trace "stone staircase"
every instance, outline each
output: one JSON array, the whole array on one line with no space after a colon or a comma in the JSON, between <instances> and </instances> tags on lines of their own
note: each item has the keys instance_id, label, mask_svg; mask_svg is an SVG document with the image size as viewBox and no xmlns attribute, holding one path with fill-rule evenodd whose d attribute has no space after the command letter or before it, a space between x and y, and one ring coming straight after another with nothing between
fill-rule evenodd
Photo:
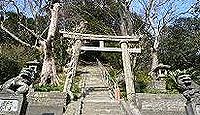
<instances>
[{"instance_id":1,"label":"stone staircase","mask_svg":"<svg viewBox=\"0 0 200 115\"><path fill-rule=\"evenodd\" d=\"M131 109L127 102L120 100L121 104L120 104L115 100L111 94L111 92L101 78L100 74L99 73L99 68L96 66L88 66L88 65L85 67L79 67L78 71L81 71L81 76L85 78L84 82L85 84L86 94L82 101L71 103L71 107L68 107L67 115L186 115L185 106L186 101L184 97L179 94L153 94L137 93L136 95L137 101L137 105L139 109L140 112L138 112L138 109L133 107ZM76 114L77 112L77 108L79 108L80 102L82 103L81 110Z\"/></svg>"},{"instance_id":2,"label":"stone staircase","mask_svg":"<svg viewBox=\"0 0 200 115\"><path fill-rule=\"evenodd\" d=\"M99 71L99 68L96 66L89 66L81 68L81 70L84 70L85 76L84 74L85 79L85 83L86 95L83 101L82 108L82 115L125 115L125 113L118 102L114 99L113 98L109 89L105 84L101 78L101 77L98 71Z\"/></svg>"}]
</instances>

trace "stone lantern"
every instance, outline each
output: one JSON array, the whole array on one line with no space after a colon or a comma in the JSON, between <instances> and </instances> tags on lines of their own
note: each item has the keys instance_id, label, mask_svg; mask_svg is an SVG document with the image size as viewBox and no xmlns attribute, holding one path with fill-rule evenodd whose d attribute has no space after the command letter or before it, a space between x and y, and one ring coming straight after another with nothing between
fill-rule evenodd
<instances>
[{"instance_id":1,"label":"stone lantern","mask_svg":"<svg viewBox=\"0 0 200 115\"><path fill-rule=\"evenodd\" d=\"M165 79L169 69L170 69L171 66L162 64L161 62L156 68L154 68L152 72L154 73L153 76L154 80L152 86L153 84L153 88L158 89L162 91L165 91L166 89L166 79Z\"/></svg>"},{"instance_id":2,"label":"stone lantern","mask_svg":"<svg viewBox=\"0 0 200 115\"><path fill-rule=\"evenodd\" d=\"M33 79L37 78L39 76L38 69L41 65L41 63L36 60L32 61L26 62L26 68L30 68L34 70L35 74L35 75ZM34 92L33 85L32 83L29 87L29 92Z\"/></svg>"},{"instance_id":3,"label":"stone lantern","mask_svg":"<svg viewBox=\"0 0 200 115\"><path fill-rule=\"evenodd\" d=\"M40 64L41 63L36 60L32 61L26 62L26 67L28 68L32 68L35 72L36 73L37 73L38 67Z\"/></svg>"}]
</instances>

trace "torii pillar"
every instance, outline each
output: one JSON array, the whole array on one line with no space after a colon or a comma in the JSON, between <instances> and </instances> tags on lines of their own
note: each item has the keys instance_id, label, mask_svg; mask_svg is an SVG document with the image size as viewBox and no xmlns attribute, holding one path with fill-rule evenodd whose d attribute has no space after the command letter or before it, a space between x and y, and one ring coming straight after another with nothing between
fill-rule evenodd
<instances>
[{"instance_id":1,"label":"torii pillar","mask_svg":"<svg viewBox=\"0 0 200 115\"><path fill-rule=\"evenodd\" d=\"M134 80L134 78L131 71L131 66L130 55L128 51L128 42L124 41L121 41L122 57L123 63L123 67L125 79L126 89L127 94L127 98L130 102L133 98L133 94L135 94Z\"/></svg>"},{"instance_id":2,"label":"torii pillar","mask_svg":"<svg viewBox=\"0 0 200 115\"><path fill-rule=\"evenodd\" d=\"M66 71L66 80L64 86L63 92L67 92L70 96L71 100L73 99L73 95L71 91L72 84L73 80L72 82L74 76L75 76L76 71L79 57L80 53L80 48L82 44L82 41L78 39L78 41L77 39L72 47L72 54L70 62L68 65L68 69Z\"/></svg>"}]
</instances>

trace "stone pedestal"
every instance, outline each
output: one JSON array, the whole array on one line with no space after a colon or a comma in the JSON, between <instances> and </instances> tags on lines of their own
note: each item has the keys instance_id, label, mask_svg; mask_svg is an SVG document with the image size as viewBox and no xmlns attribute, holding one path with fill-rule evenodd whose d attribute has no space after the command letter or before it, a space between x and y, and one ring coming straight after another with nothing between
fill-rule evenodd
<instances>
[{"instance_id":1,"label":"stone pedestal","mask_svg":"<svg viewBox=\"0 0 200 115\"><path fill-rule=\"evenodd\" d=\"M186 105L186 109L187 115L200 115L200 102L187 102Z\"/></svg>"},{"instance_id":2,"label":"stone pedestal","mask_svg":"<svg viewBox=\"0 0 200 115\"><path fill-rule=\"evenodd\" d=\"M24 99L22 94L18 95L13 94L5 92L0 92L0 114L2 115L6 114L4 115L25 115L23 114L24 112L23 106L24 108L23 103Z\"/></svg>"},{"instance_id":3,"label":"stone pedestal","mask_svg":"<svg viewBox=\"0 0 200 115\"><path fill-rule=\"evenodd\" d=\"M166 71L171 67L168 65L163 65L162 63L160 64L151 71L151 75L153 79L153 81L150 85L150 88L157 89L164 92L166 91L166 76L168 72Z\"/></svg>"},{"instance_id":4,"label":"stone pedestal","mask_svg":"<svg viewBox=\"0 0 200 115\"><path fill-rule=\"evenodd\" d=\"M62 92L30 92L27 96L28 107L27 108L26 115L61 115L63 114L63 110L66 105L66 93Z\"/></svg>"},{"instance_id":5,"label":"stone pedestal","mask_svg":"<svg viewBox=\"0 0 200 115\"><path fill-rule=\"evenodd\" d=\"M162 92L166 92L166 83L165 79L161 80L157 80L153 82L150 83L149 88L152 89L156 89Z\"/></svg>"}]
</instances>

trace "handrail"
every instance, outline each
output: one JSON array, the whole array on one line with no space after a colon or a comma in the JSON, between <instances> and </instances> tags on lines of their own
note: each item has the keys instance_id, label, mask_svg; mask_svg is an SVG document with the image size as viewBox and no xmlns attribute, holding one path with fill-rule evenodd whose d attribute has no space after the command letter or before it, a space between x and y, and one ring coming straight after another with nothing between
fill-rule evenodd
<instances>
[{"instance_id":1,"label":"handrail","mask_svg":"<svg viewBox=\"0 0 200 115\"><path fill-rule=\"evenodd\" d=\"M101 75L104 81L105 79L106 81L105 83L109 86L109 90L110 88L112 92L112 96L116 99L118 99L118 101L121 107L126 114L127 115L142 115L137 113L134 109L133 112L130 106L131 105L127 103L129 102L125 102L119 99L121 97L116 97L116 91L119 90L119 86L118 85L115 81L115 80L111 78L110 80L108 76L110 76L110 75L106 67L104 67L102 63L97 59L97 62L99 67L101 71Z\"/></svg>"},{"instance_id":2,"label":"handrail","mask_svg":"<svg viewBox=\"0 0 200 115\"><path fill-rule=\"evenodd\" d=\"M82 87L81 94L82 94L80 99L79 100L78 106L76 110L74 115L81 115L82 114L83 102L83 101L85 97L86 92L84 91L86 91L85 88L86 90L85 85L86 87L85 82L85 77L83 77Z\"/></svg>"},{"instance_id":3,"label":"handrail","mask_svg":"<svg viewBox=\"0 0 200 115\"><path fill-rule=\"evenodd\" d=\"M109 89L113 92L111 92L113 97L116 98L116 95L115 94L118 89L119 89L118 85L113 79L108 77L109 75L110 77L110 75L107 69L106 70L106 66L105 68L102 63L97 59L97 62L99 67L101 71L99 72L101 72L101 76L103 79L102 78L103 82L105 80L107 81L103 83L107 83L105 84L108 85Z\"/></svg>"}]
</instances>

